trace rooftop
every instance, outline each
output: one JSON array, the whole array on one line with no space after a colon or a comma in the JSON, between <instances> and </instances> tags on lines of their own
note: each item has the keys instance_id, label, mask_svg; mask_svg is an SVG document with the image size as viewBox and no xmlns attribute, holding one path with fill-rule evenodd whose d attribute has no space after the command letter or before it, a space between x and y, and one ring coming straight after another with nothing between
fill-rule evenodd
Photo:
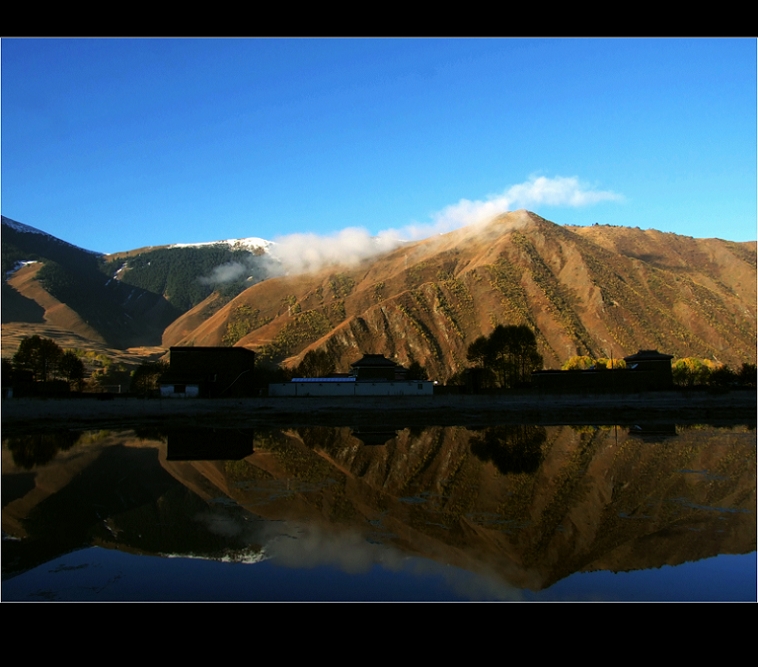
<instances>
[{"instance_id":1,"label":"rooftop","mask_svg":"<svg viewBox=\"0 0 758 667\"><path fill-rule=\"evenodd\" d=\"M352 368L371 367L380 367L393 368L397 366L398 364L381 354L365 354L362 358L350 365Z\"/></svg>"},{"instance_id":2,"label":"rooftop","mask_svg":"<svg viewBox=\"0 0 758 667\"><path fill-rule=\"evenodd\" d=\"M673 355L669 355L660 353L656 350L639 350L636 354L624 357L624 361L629 362L649 361L656 360L669 360L673 359Z\"/></svg>"}]
</instances>

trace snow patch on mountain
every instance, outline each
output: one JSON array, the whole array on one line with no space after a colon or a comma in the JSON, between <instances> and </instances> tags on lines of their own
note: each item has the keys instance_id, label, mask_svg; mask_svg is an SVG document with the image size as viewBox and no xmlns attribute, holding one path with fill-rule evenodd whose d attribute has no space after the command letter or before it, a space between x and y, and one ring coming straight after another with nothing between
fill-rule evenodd
<instances>
[{"instance_id":1,"label":"snow patch on mountain","mask_svg":"<svg viewBox=\"0 0 758 667\"><path fill-rule=\"evenodd\" d=\"M37 260L20 260L22 261L17 261L14 265L10 270L6 272L5 277L7 279L16 272L25 266L31 264L37 263Z\"/></svg>"},{"instance_id":2,"label":"snow patch on mountain","mask_svg":"<svg viewBox=\"0 0 758 667\"><path fill-rule=\"evenodd\" d=\"M195 243L183 243L168 245L169 248L204 247L218 245L226 245L233 249L240 249L252 251L260 249L265 252L269 252L271 248L275 246L275 243L261 238L252 237L246 238L222 240L218 241Z\"/></svg>"}]
</instances>

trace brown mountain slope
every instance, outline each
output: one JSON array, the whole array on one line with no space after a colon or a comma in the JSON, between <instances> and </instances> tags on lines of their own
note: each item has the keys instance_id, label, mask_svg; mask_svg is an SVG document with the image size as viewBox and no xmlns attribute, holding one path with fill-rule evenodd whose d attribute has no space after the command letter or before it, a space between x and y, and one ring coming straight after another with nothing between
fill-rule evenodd
<instances>
[{"instance_id":1,"label":"brown mountain slope","mask_svg":"<svg viewBox=\"0 0 758 667\"><path fill-rule=\"evenodd\" d=\"M36 280L37 274L43 265L40 261L23 267L14 273L7 283L22 296L38 305L44 312L42 318L46 324L71 332L75 335L98 342L103 343L104 339L95 329L85 322L81 316L71 308L54 297Z\"/></svg>"},{"instance_id":2,"label":"brown mountain slope","mask_svg":"<svg viewBox=\"0 0 758 667\"><path fill-rule=\"evenodd\" d=\"M294 364L310 349L326 349L343 371L364 352L382 352L404 364L414 359L429 368L434 378L444 379L466 366L466 348L478 336L489 333L497 324L527 324L535 330L546 367L556 367L575 354L624 356L643 348L655 348L679 356L700 356L735 365L756 359L756 243L735 243L712 239L703 240L635 229L603 227L564 228L525 210L502 215L485 225L473 226L406 246L353 268L335 267L317 274L271 279L251 287L181 338L170 336L173 345L242 345L258 350L264 358ZM171 329L183 333L191 328L181 317Z\"/></svg>"},{"instance_id":3,"label":"brown mountain slope","mask_svg":"<svg viewBox=\"0 0 758 667\"><path fill-rule=\"evenodd\" d=\"M211 295L170 324L164 331L162 337L162 345L167 348L178 344L183 339L207 320L219 309L216 306L220 299L220 295L214 291Z\"/></svg>"}]
</instances>

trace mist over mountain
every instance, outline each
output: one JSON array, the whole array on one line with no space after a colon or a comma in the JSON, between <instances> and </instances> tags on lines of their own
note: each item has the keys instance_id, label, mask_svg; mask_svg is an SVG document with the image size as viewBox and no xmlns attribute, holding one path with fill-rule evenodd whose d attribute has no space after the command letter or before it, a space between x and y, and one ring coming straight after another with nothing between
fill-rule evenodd
<instances>
[{"instance_id":1,"label":"mist over mountain","mask_svg":"<svg viewBox=\"0 0 758 667\"><path fill-rule=\"evenodd\" d=\"M601 226L567 228L523 210L502 215L485 224L474 225L404 246L352 267L331 267L315 273L273 278L250 288L216 311L212 296L177 320L164 333L164 345L243 345L258 351L264 358L294 366L311 349L327 350L342 371L364 352L383 353L405 363L415 360L428 367L436 378L445 379L466 366L466 348L478 336L489 333L498 324L526 324L535 330L547 367L557 367L572 355L623 356L644 348L656 348L678 356L700 356L731 364L755 360L756 318L756 245L711 239L697 239L649 230Z\"/></svg>"},{"instance_id":2,"label":"mist over mountain","mask_svg":"<svg viewBox=\"0 0 758 667\"><path fill-rule=\"evenodd\" d=\"M418 360L436 379L445 380L466 366L466 350L472 341L501 324L526 324L534 330L547 367L558 367L572 355L623 356L644 348L655 348L678 357L698 356L733 365L756 361L756 243L693 238L650 230L609 226L563 227L523 209L424 240L385 247L359 242L359 253L351 255L348 241L324 261L298 266L275 244L264 242L252 250L232 242L142 249L106 256L89 253L78 269L51 252L51 241L35 245L32 239L47 236L16 231L3 218L3 322L17 321L21 308L6 308L6 288L37 305L36 318L51 316L31 294L33 284L46 290L101 335L126 343L139 338L163 345L241 345L256 350L267 362L294 365L312 348L327 351L342 371L365 352L383 353L404 364ZM116 336L110 323L129 319L133 322ZM17 262L36 259L43 268L30 264L7 275ZM76 292L87 293L88 310Z\"/></svg>"}]
</instances>

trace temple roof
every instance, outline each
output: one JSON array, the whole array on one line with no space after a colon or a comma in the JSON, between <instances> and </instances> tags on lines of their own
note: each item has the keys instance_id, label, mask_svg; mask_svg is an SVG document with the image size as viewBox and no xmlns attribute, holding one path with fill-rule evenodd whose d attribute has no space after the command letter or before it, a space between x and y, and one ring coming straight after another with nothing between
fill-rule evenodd
<instances>
[{"instance_id":1,"label":"temple roof","mask_svg":"<svg viewBox=\"0 0 758 667\"><path fill-rule=\"evenodd\" d=\"M359 360L351 364L351 368L392 368L397 367L397 363L387 358L381 354L364 354L364 356Z\"/></svg>"},{"instance_id":2,"label":"temple roof","mask_svg":"<svg viewBox=\"0 0 758 667\"><path fill-rule=\"evenodd\" d=\"M629 362L668 360L673 359L673 355L669 355L660 353L656 350L639 350L636 354L624 357L624 361Z\"/></svg>"}]
</instances>

